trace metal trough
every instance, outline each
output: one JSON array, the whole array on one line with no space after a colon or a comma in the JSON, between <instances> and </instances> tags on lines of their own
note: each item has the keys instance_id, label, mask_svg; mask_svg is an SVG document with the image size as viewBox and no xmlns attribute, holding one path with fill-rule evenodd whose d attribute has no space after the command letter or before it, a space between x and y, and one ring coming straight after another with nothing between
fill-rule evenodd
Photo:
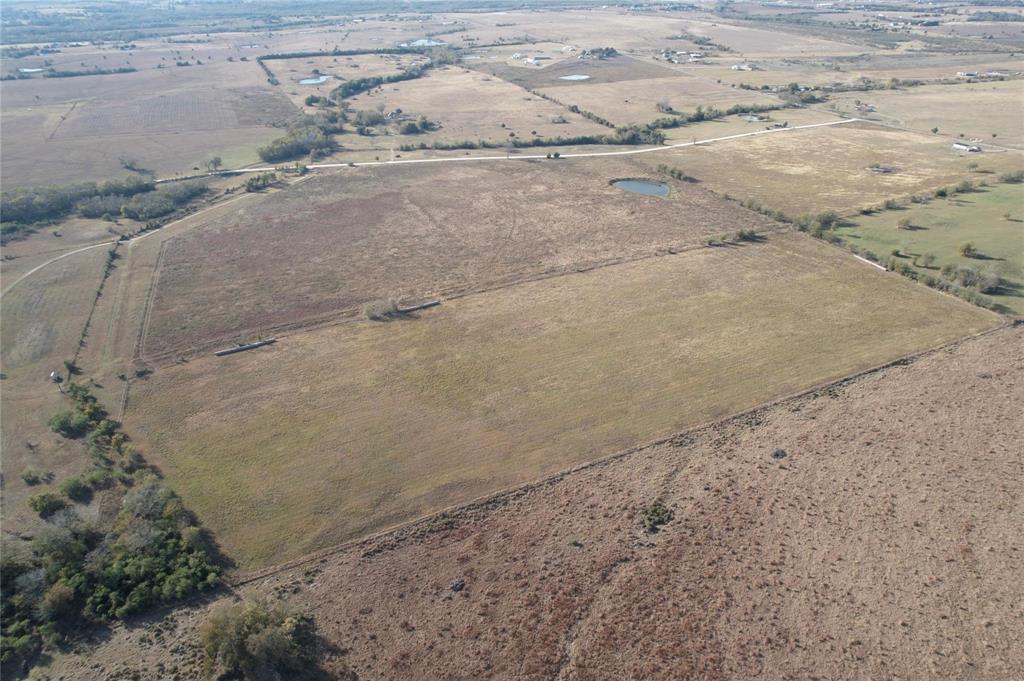
<instances>
[{"instance_id":1,"label":"metal trough","mask_svg":"<svg viewBox=\"0 0 1024 681\"><path fill-rule=\"evenodd\" d=\"M220 357L256 348L274 343L276 339L272 338L270 339L262 340L226 349L220 350L215 352L214 355Z\"/></svg>"}]
</instances>

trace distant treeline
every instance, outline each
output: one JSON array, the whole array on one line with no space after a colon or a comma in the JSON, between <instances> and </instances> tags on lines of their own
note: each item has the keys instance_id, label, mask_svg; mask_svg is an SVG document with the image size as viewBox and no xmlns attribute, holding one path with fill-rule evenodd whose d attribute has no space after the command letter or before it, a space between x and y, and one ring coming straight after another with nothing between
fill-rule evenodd
<instances>
[{"instance_id":1,"label":"distant treeline","mask_svg":"<svg viewBox=\"0 0 1024 681\"><path fill-rule=\"evenodd\" d=\"M679 113L672 116L657 119L647 124L649 129L668 129L681 127L690 124L704 121L715 120L730 115L761 113L789 108L790 104L736 104L725 110L721 110L713 107L704 108L699 105L694 113Z\"/></svg>"},{"instance_id":2,"label":"distant treeline","mask_svg":"<svg viewBox=\"0 0 1024 681\"><path fill-rule=\"evenodd\" d=\"M584 135L565 137L537 137L529 139L514 138L506 142L474 141L448 142L435 141L431 143L407 144L400 147L400 151L409 151L429 149L442 150L520 148L589 145L638 145L642 144L659 145L665 142L665 133L636 125L617 128L614 134L600 135Z\"/></svg>"},{"instance_id":3,"label":"distant treeline","mask_svg":"<svg viewBox=\"0 0 1024 681\"><path fill-rule=\"evenodd\" d=\"M62 219L75 211L83 217L93 218L121 216L137 220L148 220L166 215L205 192L207 185L198 181L162 184L158 188L152 180L134 177L98 183L91 182L62 186L51 186L7 191L0 194L0 233L5 237L29 231L32 224Z\"/></svg>"},{"instance_id":4,"label":"distant treeline","mask_svg":"<svg viewBox=\"0 0 1024 681\"><path fill-rule=\"evenodd\" d=\"M378 76L353 79L345 82L333 90L331 96L340 99L344 99L371 90L384 84L399 82L420 78L431 69L443 65L457 63L459 58L456 52L449 48L432 48L429 52L430 60L422 64L418 64L397 73L385 76ZM425 53L422 49L415 52Z\"/></svg>"},{"instance_id":5,"label":"distant treeline","mask_svg":"<svg viewBox=\"0 0 1024 681\"><path fill-rule=\"evenodd\" d=\"M130 73L138 71L133 67L118 67L120 68L108 69L95 68L82 71L58 70L49 70L42 73L44 78L62 78L84 76Z\"/></svg>"}]
</instances>

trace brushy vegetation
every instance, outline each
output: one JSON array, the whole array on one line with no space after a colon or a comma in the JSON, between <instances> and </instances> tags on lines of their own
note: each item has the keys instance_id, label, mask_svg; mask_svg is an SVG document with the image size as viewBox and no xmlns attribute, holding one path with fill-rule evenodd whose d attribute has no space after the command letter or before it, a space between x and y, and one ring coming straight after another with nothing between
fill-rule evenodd
<instances>
[{"instance_id":1,"label":"brushy vegetation","mask_svg":"<svg viewBox=\"0 0 1024 681\"><path fill-rule=\"evenodd\" d=\"M698 179L687 174L682 170L676 167L671 167L665 164L659 164L656 169L659 173L667 175L677 180L690 183L695 183L700 181Z\"/></svg>"},{"instance_id":2,"label":"brushy vegetation","mask_svg":"<svg viewBox=\"0 0 1024 681\"><path fill-rule=\"evenodd\" d=\"M204 624L200 632L205 670L209 678L266 681L304 680L318 678L318 645L314 621L311 617L290 612L257 600L249 604L230 606L212 614Z\"/></svg>"},{"instance_id":3,"label":"brushy vegetation","mask_svg":"<svg viewBox=\"0 0 1024 681\"><path fill-rule=\"evenodd\" d=\"M658 500L643 509L641 513L642 520L645 531L652 534L658 532L662 526L666 524L672 520L674 516L673 512L662 501Z\"/></svg>"},{"instance_id":4,"label":"brushy vegetation","mask_svg":"<svg viewBox=\"0 0 1024 681\"><path fill-rule=\"evenodd\" d=\"M280 162L307 155L312 159L331 153L338 147L330 135L343 132L343 117L334 111L319 111L314 114L302 114L296 117L289 123L287 134L258 149L257 152L261 159L267 162Z\"/></svg>"},{"instance_id":5,"label":"brushy vegetation","mask_svg":"<svg viewBox=\"0 0 1024 681\"><path fill-rule=\"evenodd\" d=\"M377 300L366 304L363 309L365 317L370 320L379 321L384 321L398 316L401 312L398 299L392 298Z\"/></svg>"},{"instance_id":6,"label":"brushy vegetation","mask_svg":"<svg viewBox=\"0 0 1024 681\"><path fill-rule=\"evenodd\" d=\"M0 214L3 220L2 235L9 236L31 231L33 224L62 219L74 212L85 218L125 217L137 220L149 220L169 214L208 191L206 185L198 180L157 185L152 180L136 177L97 183L93 182L64 186L42 187L4 192L0 201Z\"/></svg>"},{"instance_id":7,"label":"brushy vegetation","mask_svg":"<svg viewBox=\"0 0 1024 681\"><path fill-rule=\"evenodd\" d=\"M47 521L24 551L5 550L0 563L2 574L2 637L0 660L4 665L32 655L44 646L54 646L69 640L85 625L124 618L155 604L171 602L219 584L220 568L214 563L200 531L178 497L155 476L86 387L71 382L66 389L74 407L51 420L51 427L65 436L83 437L92 462L85 475L65 479L58 487L61 492L43 491L30 497L27 504ZM116 487L124 492L120 510L112 522L85 521L75 513L73 504L90 501L93 492Z\"/></svg>"}]
</instances>

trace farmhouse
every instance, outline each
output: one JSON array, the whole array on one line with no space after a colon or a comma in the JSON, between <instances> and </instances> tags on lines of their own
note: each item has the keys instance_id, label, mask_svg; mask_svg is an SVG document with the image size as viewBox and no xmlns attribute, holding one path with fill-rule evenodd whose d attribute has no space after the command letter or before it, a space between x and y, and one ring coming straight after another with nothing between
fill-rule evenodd
<instances>
[{"instance_id":1,"label":"farmhouse","mask_svg":"<svg viewBox=\"0 0 1024 681\"><path fill-rule=\"evenodd\" d=\"M981 148L977 145L957 141L953 143L952 148L957 151L978 152L982 152Z\"/></svg>"}]
</instances>

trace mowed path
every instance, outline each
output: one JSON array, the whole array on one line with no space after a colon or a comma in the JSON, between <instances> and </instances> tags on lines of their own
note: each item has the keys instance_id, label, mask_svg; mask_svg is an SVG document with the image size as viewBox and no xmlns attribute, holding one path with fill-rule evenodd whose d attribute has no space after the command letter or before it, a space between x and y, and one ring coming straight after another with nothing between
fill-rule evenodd
<instances>
[{"instance_id":1,"label":"mowed path","mask_svg":"<svg viewBox=\"0 0 1024 681\"><path fill-rule=\"evenodd\" d=\"M134 387L126 418L130 431L191 508L244 569L265 566L570 467L768 400L1000 324L998 316L890 274L866 267L839 250L797 233L772 235L766 243L728 248L711 248L528 283L452 301L413 320L350 324L289 336L286 342L226 359L204 357L162 369Z\"/></svg>"}]
</instances>

